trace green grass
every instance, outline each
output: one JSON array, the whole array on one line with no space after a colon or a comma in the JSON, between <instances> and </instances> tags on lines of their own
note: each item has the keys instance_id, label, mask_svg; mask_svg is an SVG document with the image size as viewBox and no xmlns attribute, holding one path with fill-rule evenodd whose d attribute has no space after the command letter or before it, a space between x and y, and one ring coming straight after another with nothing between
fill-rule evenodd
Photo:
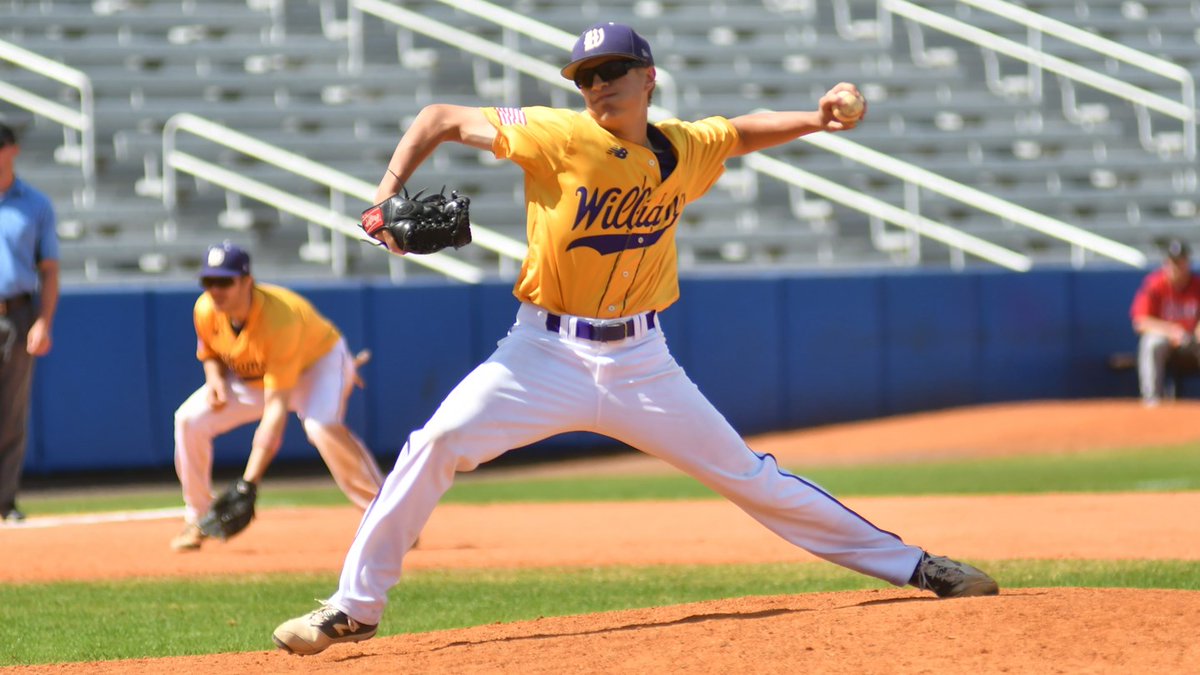
<instances>
[{"instance_id":1,"label":"green grass","mask_svg":"<svg viewBox=\"0 0 1200 675\"><path fill-rule=\"evenodd\" d=\"M1200 489L1200 444L1175 447L989 459L826 468L790 467L793 471L816 482L837 496L858 496L1072 492L1171 491ZM607 501L714 498L715 494L686 475L675 473L651 476L610 476L527 479L491 478L484 473L458 482L444 498L448 503ZM177 485L149 492L123 495L84 495L76 497L45 497L30 493L22 502L30 515L173 507L181 505ZM264 487L260 500L261 507L346 504L346 498L333 485L314 488Z\"/></svg>"},{"instance_id":2,"label":"green grass","mask_svg":"<svg viewBox=\"0 0 1200 675\"><path fill-rule=\"evenodd\" d=\"M810 472L811 477L838 495L1006 494L1061 492L1173 491L1200 489L1200 444L1177 447L1014 457L982 460L884 466L849 467Z\"/></svg>"},{"instance_id":3,"label":"green grass","mask_svg":"<svg viewBox=\"0 0 1200 675\"><path fill-rule=\"evenodd\" d=\"M993 459L815 468L792 466L788 469L816 483L837 496L891 496L949 494L1019 494L1061 492L1175 491L1200 489L1200 446L1192 445L1181 447L1058 455L1027 456ZM470 503L525 501L625 501L641 499L677 499L716 498L715 494L683 473L668 475L542 479L514 481L481 481L456 484L446 496L447 501Z\"/></svg>"},{"instance_id":4,"label":"green grass","mask_svg":"<svg viewBox=\"0 0 1200 675\"><path fill-rule=\"evenodd\" d=\"M316 607L311 599L328 596L337 581L334 575L265 575L184 580L168 579L0 586L0 666L273 649L269 635L279 622ZM660 606L720 598L849 590L887 587L883 583L829 564L619 567L489 571L465 570L413 572L391 592L391 602L380 635L434 630L639 607ZM1004 588L1062 586L1154 588L1200 590L1200 561L1006 561L986 564Z\"/></svg>"},{"instance_id":5,"label":"green grass","mask_svg":"<svg viewBox=\"0 0 1200 675\"><path fill-rule=\"evenodd\" d=\"M161 579L0 586L0 666L271 649L269 634L280 621L310 610L335 587L336 576L325 574ZM580 569L414 572L395 588L381 633L416 632L563 615L752 595L786 594L885 587L881 582L827 564L720 566L616 567ZM1200 446L981 460L823 468L791 467L839 496L1193 490L1200 489ZM709 490L683 475L522 479L488 476L485 472L457 482L445 501L465 503L715 498ZM1059 586L1200 589L1200 562L1162 561L1009 561L986 564L1005 588ZM172 507L180 505L177 485L134 493L110 495L98 493L69 498L28 494L22 503L31 515ZM271 487L263 490L261 506L346 504L345 497L332 485L314 488Z\"/></svg>"}]
</instances>

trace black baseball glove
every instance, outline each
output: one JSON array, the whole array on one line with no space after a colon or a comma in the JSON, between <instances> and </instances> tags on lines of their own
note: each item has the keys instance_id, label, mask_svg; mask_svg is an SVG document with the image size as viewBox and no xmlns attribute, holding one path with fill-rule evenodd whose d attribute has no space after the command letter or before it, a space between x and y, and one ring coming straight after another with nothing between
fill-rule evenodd
<instances>
[{"instance_id":1,"label":"black baseball glove","mask_svg":"<svg viewBox=\"0 0 1200 675\"><path fill-rule=\"evenodd\" d=\"M257 489L255 484L239 479L213 502L210 508L198 524L199 529L207 536L222 539L227 539L243 531L255 516L255 506Z\"/></svg>"},{"instance_id":2,"label":"black baseball glove","mask_svg":"<svg viewBox=\"0 0 1200 675\"><path fill-rule=\"evenodd\" d=\"M387 229L403 252L421 254L432 253L451 246L457 249L471 242L469 214L469 198L452 191L448 198L443 192L422 197L420 192L410 198L406 190L403 195L395 195L363 211L361 225L368 235L373 237L383 229Z\"/></svg>"}]
</instances>

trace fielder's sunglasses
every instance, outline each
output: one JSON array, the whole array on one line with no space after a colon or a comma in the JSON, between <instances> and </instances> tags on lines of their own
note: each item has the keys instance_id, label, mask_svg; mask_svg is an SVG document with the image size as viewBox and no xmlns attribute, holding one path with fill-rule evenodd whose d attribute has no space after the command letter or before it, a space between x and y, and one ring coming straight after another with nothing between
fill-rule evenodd
<instances>
[{"instance_id":1,"label":"fielder's sunglasses","mask_svg":"<svg viewBox=\"0 0 1200 675\"><path fill-rule=\"evenodd\" d=\"M573 79L578 88L590 88L593 84L594 77L599 76L603 82L612 82L622 77L631 69L646 66L643 61L628 59L609 61L591 68L581 68L576 71Z\"/></svg>"},{"instance_id":2,"label":"fielder's sunglasses","mask_svg":"<svg viewBox=\"0 0 1200 675\"><path fill-rule=\"evenodd\" d=\"M223 288L228 288L232 287L236 279L232 277L205 277L200 280L201 286L206 289L214 287Z\"/></svg>"}]
</instances>

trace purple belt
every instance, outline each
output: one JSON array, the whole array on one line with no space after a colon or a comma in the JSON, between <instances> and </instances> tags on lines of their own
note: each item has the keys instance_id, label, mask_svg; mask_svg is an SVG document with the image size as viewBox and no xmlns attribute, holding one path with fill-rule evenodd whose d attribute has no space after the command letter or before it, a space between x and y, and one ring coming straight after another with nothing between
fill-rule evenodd
<instances>
[{"instance_id":1,"label":"purple belt","mask_svg":"<svg viewBox=\"0 0 1200 675\"><path fill-rule=\"evenodd\" d=\"M635 335L636 319L630 319L623 321L604 321L592 323L580 319L575 322L574 334L576 338L599 342L608 342L626 339ZM562 323L562 316L547 312L546 329L552 332L559 333ZM655 309L646 314L646 327L648 331L655 327Z\"/></svg>"}]
</instances>

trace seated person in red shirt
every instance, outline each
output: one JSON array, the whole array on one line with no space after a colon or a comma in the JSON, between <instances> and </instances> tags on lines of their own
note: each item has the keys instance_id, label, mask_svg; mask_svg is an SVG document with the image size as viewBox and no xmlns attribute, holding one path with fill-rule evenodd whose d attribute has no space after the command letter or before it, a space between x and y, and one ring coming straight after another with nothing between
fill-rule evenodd
<instances>
[{"instance_id":1,"label":"seated person in red shirt","mask_svg":"<svg viewBox=\"0 0 1200 675\"><path fill-rule=\"evenodd\" d=\"M1133 301L1130 312L1134 330L1140 335L1138 354L1139 385L1143 403L1149 407L1157 405L1163 399L1165 376L1168 363L1200 365L1200 349L1197 323L1200 316L1200 278L1191 272L1189 246L1181 240L1172 240L1165 246L1165 256L1161 267L1146 276Z\"/></svg>"}]
</instances>

